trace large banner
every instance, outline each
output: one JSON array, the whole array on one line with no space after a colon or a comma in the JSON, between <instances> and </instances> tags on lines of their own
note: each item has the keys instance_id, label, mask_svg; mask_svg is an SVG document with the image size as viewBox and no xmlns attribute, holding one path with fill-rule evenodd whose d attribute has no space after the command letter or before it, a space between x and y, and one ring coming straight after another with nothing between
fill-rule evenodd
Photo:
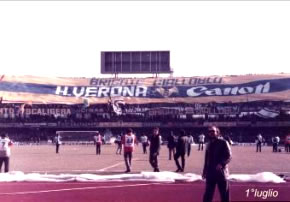
<instances>
[{"instance_id":1,"label":"large banner","mask_svg":"<svg viewBox=\"0 0 290 202\"><path fill-rule=\"evenodd\" d=\"M132 104L161 103L202 103L215 102L219 103L230 102L236 103L266 100L279 101L290 101L290 74L279 74L277 75L257 75L233 76L185 77L147 78L53 78L26 76L10 76L2 75L0 78L0 93L3 103L20 103L43 104L79 104L83 103L87 105L94 104L107 103L113 100L121 100L125 103Z\"/></svg>"}]
</instances>

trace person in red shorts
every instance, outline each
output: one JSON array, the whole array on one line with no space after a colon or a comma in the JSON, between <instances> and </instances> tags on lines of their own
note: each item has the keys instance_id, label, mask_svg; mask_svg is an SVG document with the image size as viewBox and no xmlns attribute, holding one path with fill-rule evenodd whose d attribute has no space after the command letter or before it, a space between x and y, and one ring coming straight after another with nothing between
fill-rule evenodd
<instances>
[{"instance_id":1,"label":"person in red shorts","mask_svg":"<svg viewBox=\"0 0 290 202\"><path fill-rule=\"evenodd\" d=\"M122 136L122 142L124 150L124 159L126 167L126 171L124 172L128 173L131 172L131 163L133 155L132 156L134 149L134 145L137 144L137 140L135 135L133 134L133 130L130 128L129 127L126 131L126 134Z\"/></svg>"}]
</instances>

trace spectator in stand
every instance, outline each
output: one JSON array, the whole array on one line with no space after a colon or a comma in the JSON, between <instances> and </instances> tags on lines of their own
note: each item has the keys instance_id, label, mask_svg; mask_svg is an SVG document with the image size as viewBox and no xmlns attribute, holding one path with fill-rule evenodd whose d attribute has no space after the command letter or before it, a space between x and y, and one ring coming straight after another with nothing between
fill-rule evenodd
<instances>
[{"instance_id":1,"label":"spectator in stand","mask_svg":"<svg viewBox=\"0 0 290 202\"><path fill-rule=\"evenodd\" d=\"M191 146L194 142L193 137L190 135L188 135L188 142L187 155L189 158L191 151Z\"/></svg>"},{"instance_id":2,"label":"spectator in stand","mask_svg":"<svg viewBox=\"0 0 290 202\"><path fill-rule=\"evenodd\" d=\"M198 140L199 145L198 146L198 151L201 151L199 150L203 151L205 140L205 136L203 133L199 135Z\"/></svg>"},{"instance_id":3,"label":"spectator in stand","mask_svg":"<svg viewBox=\"0 0 290 202\"><path fill-rule=\"evenodd\" d=\"M54 141L56 145L56 153L59 153L59 148L62 143L61 141L61 137L59 133L58 132L56 137L55 135Z\"/></svg>"},{"instance_id":4,"label":"spectator in stand","mask_svg":"<svg viewBox=\"0 0 290 202\"><path fill-rule=\"evenodd\" d=\"M124 146L124 159L126 167L126 173L131 172L131 163L133 155L132 156L134 149L134 145L137 144L137 140L135 135L133 134L133 130L130 128L128 128L125 135L123 136L122 137L122 143Z\"/></svg>"},{"instance_id":5,"label":"spectator in stand","mask_svg":"<svg viewBox=\"0 0 290 202\"><path fill-rule=\"evenodd\" d=\"M96 133L94 137L94 141L96 146L96 155L100 155L101 153L102 138L101 133L100 135L99 131L96 131Z\"/></svg>"},{"instance_id":6,"label":"spectator in stand","mask_svg":"<svg viewBox=\"0 0 290 202\"><path fill-rule=\"evenodd\" d=\"M149 161L154 170L152 171L157 172L159 172L158 160L158 156L160 151L161 145L161 136L159 132L159 128L154 128L153 130L153 134L151 136L149 141L150 143L150 149L149 147L150 152L149 157Z\"/></svg>"},{"instance_id":7,"label":"spectator in stand","mask_svg":"<svg viewBox=\"0 0 290 202\"><path fill-rule=\"evenodd\" d=\"M168 141L167 145L169 152L169 160L170 160L173 158L171 157L175 155L176 139L175 141L176 138L173 132L174 131L171 131L169 136L168 137L167 141Z\"/></svg>"},{"instance_id":8,"label":"spectator in stand","mask_svg":"<svg viewBox=\"0 0 290 202\"><path fill-rule=\"evenodd\" d=\"M4 164L4 172L9 172L9 164L11 152L10 150L11 150L10 148L13 144L11 140L9 138L7 134L3 134L1 135L0 144L0 173L2 168L3 162Z\"/></svg>"},{"instance_id":9,"label":"spectator in stand","mask_svg":"<svg viewBox=\"0 0 290 202\"><path fill-rule=\"evenodd\" d=\"M178 140L176 147L176 155L175 153L174 158L177 168L176 172L184 172L185 164L185 156L187 152L189 141L188 136L186 136L186 134L184 130L181 130L179 135ZM181 158L181 165L180 167L179 158Z\"/></svg>"},{"instance_id":10,"label":"spectator in stand","mask_svg":"<svg viewBox=\"0 0 290 202\"><path fill-rule=\"evenodd\" d=\"M144 132L140 138L142 145L143 150L143 154L147 154L147 146L149 145L148 140L148 138L145 134Z\"/></svg>"},{"instance_id":11,"label":"spectator in stand","mask_svg":"<svg viewBox=\"0 0 290 202\"><path fill-rule=\"evenodd\" d=\"M258 134L256 138L256 152L261 152L262 142L263 144L263 138L261 134Z\"/></svg>"}]
</instances>

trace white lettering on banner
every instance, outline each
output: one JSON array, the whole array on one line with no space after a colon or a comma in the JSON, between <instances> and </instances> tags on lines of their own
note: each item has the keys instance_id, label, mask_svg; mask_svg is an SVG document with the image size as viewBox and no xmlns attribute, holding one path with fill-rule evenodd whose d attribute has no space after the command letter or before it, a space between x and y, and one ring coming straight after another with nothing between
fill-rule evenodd
<instances>
[{"instance_id":1,"label":"white lettering on banner","mask_svg":"<svg viewBox=\"0 0 290 202\"><path fill-rule=\"evenodd\" d=\"M56 93L54 94L60 95L61 94L69 96L71 94L68 94L68 91L69 87L66 87L68 86L62 88L61 86L57 86Z\"/></svg>"},{"instance_id":2,"label":"white lettering on banner","mask_svg":"<svg viewBox=\"0 0 290 202\"><path fill-rule=\"evenodd\" d=\"M218 84L222 83L222 77L202 77L198 78L193 77L189 78L172 78L168 79L160 78L154 80L153 82L153 86L164 86L162 87L169 86L167 87L174 86L183 86L192 85L196 86L197 85L214 84Z\"/></svg>"},{"instance_id":3,"label":"white lettering on banner","mask_svg":"<svg viewBox=\"0 0 290 202\"><path fill-rule=\"evenodd\" d=\"M136 96L139 97L139 95L143 95L141 96L146 97L147 91L147 87L143 86L137 86L136 92Z\"/></svg>"},{"instance_id":4,"label":"white lettering on banner","mask_svg":"<svg viewBox=\"0 0 290 202\"><path fill-rule=\"evenodd\" d=\"M26 108L24 111L25 114L30 115L44 115L42 116L47 115L65 115L63 116L71 115L71 109L66 108L62 109L58 108L54 109L55 108L36 108L30 109L32 108Z\"/></svg>"},{"instance_id":5,"label":"white lettering on banner","mask_svg":"<svg viewBox=\"0 0 290 202\"><path fill-rule=\"evenodd\" d=\"M139 84L142 79L130 79L126 78L122 79L121 78L115 79L114 77L114 79L96 78L92 78L90 81L90 85L97 86L104 86L108 87L113 86L122 86L131 85L135 85L135 86Z\"/></svg>"},{"instance_id":6,"label":"white lettering on banner","mask_svg":"<svg viewBox=\"0 0 290 202\"><path fill-rule=\"evenodd\" d=\"M119 96L142 97L146 97L147 93L147 89L148 90L146 86L135 86L125 87L121 86L117 87L75 87L61 86L57 86L55 93L57 95L68 96L83 97L81 96L88 97L115 97ZM72 91L72 94L68 93Z\"/></svg>"},{"instance_id":7,"label":"white lettering on banner","mask_svg":"<svg viewBox=\"0 0 290 202\"><path fill-rule=\"evenodd\" d=\"M85 96L88 97L92 97L92 96L96 97L97 93L97 88L95 87L89 87L86 89L86 93Z\"/></svg>"},{"instance_id":8,"label":"white lettering on banner","mask_svg":"<svg viewBox=\"0 0 290 202\"><path fill-rule=\"evenodd\" d=\"M116 96L121 96L122 91L122 87L112 87L111 89L111 93L110 93L112 97L116 97L114 96L118 97Z\"/></svg>"},{"instance_id":9,"label":"white lettering on banner","mask_svg":"<svg viewBox=\"0 0 290 202\"><path fill-rule=\"evenodd\" d=\"M99 87L98 96L99 97L103 97L101 96L106 97L110 97L108 96L109 90L109 88L105 87L101 87L100 89Z\"/></svg>"},{"instance_id":10,"label":"white lettering on banner","mask_svg":"<svg viewBox=\"0 0 290 202\"><path fill-rule=\"evenodd\" d=\"M14 114L15 113L15 109L13 108L0 108L0 112L1 116L3 114Z\"/></svg>"},{"instance_id":11,"label":"white lettering on banner","mask_svg":"<svg viewBox=\"0 0 290 202\"><path fill-rule=\"evenodd\" d=\"M135 96L134 95L134 93L135 89L132 85L129 90L129 87L124 87L123 90L122 94L123 92L123 96L127 96L127 95L131 97Z\"/></svg>"},{"instance_id":12,"label":"white lettering on banner","mask_svg":"<svg viewBox=\"0 0 290 202\"><path fill-rule=\"evenodd\" d=\"M266 93L270 92L270 84L268 81L267 83L263 85L263 84L258 85L255 87L238 87L228 88L230 87L222 88L216 88L210 89L204 86L200 86L191 88L187 90L187 95L192 97L196 97L204 94L210 96L215 96L234 95L254 94L259 94Z\"/></svg>"},{"instance_id":13,"label":"white lettering on banner","mask_svg":"<svg viewBox=\"0 0 290 202\"><path fill-rule=\"evenodd\" d=\"M86 88L82 87L81 88L78 93L78 88L75 88L74 86L73 90L73 94L77 96L75 97L81 97L84 93L85 89Z\"/></svg>"}]
</instances>

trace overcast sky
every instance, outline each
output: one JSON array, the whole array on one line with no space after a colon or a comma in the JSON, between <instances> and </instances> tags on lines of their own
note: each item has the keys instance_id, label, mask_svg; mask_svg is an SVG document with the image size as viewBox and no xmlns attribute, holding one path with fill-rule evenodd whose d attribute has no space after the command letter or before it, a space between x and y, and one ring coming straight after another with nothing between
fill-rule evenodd
<instances>
[{"instance_id":1,"label":"overcast sky","mask_svg":"<svg viewBox=\"0 0 290 202\"><path fill-rule=\"evenodd\" d=\"M258 1L251 2L247 1L224 2L170 1L125 2L119 1L113 2L87 1L89 2L74 1L44 2L0 2L0 74L49 76L88 77L100 77L100 51L157 50L170 50L171 56L171 66L174 71L174 76L230 75L256 73L271 73L290 72L290 2Z\"/></svg>"}]
</instances>

